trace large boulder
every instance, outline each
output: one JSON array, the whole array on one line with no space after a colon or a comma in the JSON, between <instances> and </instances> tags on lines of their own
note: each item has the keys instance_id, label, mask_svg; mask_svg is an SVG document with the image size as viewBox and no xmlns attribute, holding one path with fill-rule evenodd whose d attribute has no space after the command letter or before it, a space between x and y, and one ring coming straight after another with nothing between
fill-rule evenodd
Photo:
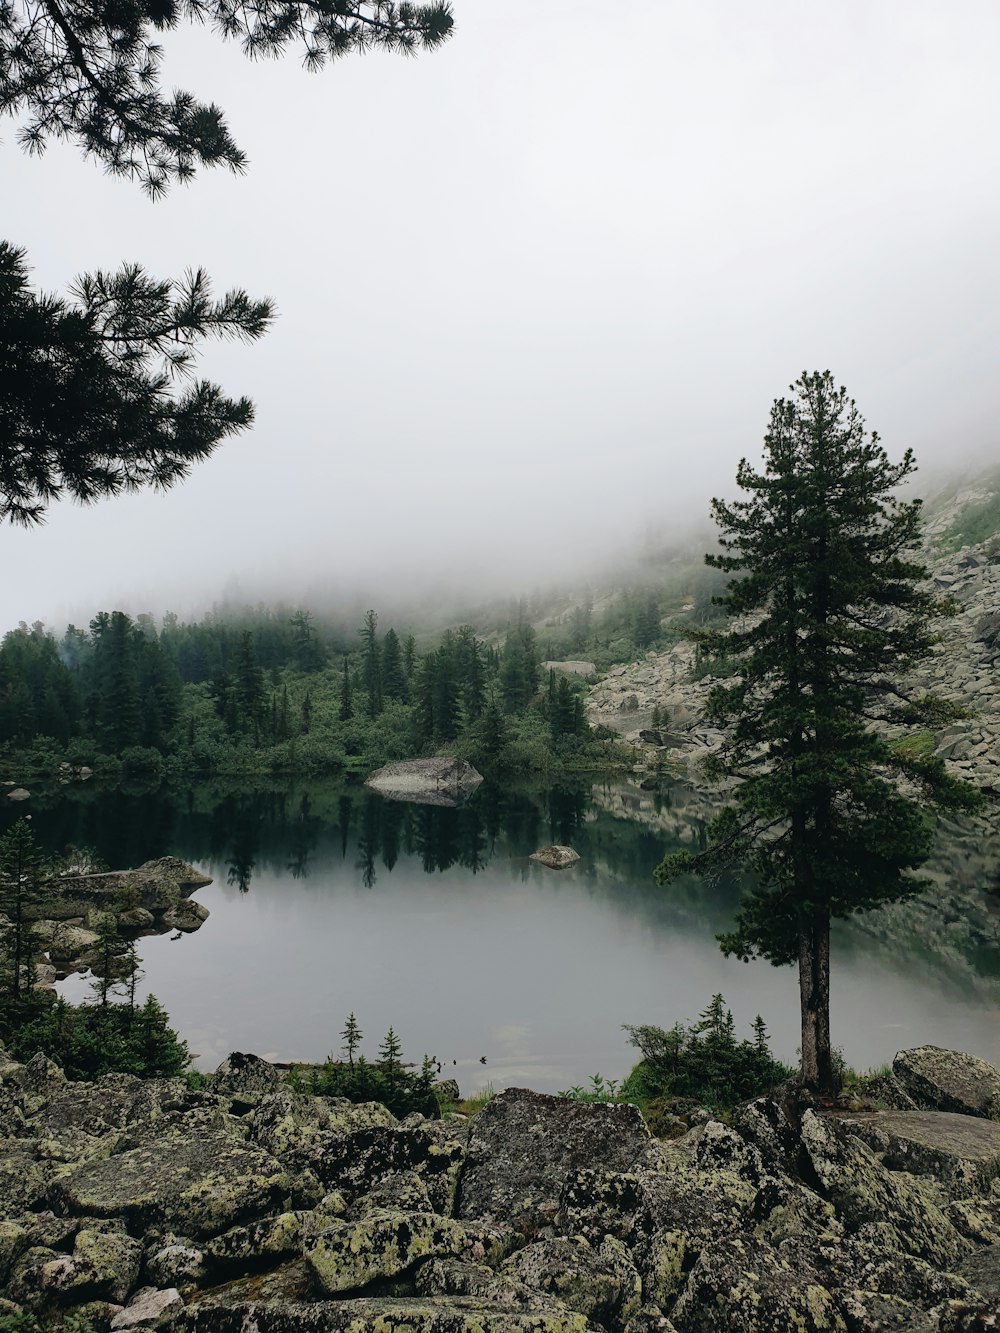
<instances>
[{"instance_id":1,"label":"large boulder","mask_svg":"<svg viewBox=\"0 0 1000 1333\"><path fill-rule=\"evenodd\" d=\"M161 918L161 924L164 929L190 933L198 930L210 914L209 909L193 899L180 899L165 910Z\"/></svg>"},{"instance_id":2,"label":"large boulder","mask_svg":"<svg viewBox=\"0 0 1000 1333\"><path fill-rule=\"evenodd\" d=\"M891 1170L931 1176L941 1182L957 1200L981 1192L988 1192L990 1181L1000 1176L1000 1124L975 1117L943 1112L890 1111L844 1115L839 1118L847 1129L868 1144Z\"/></svg>"},{"instance_id":3,"label":"large boulder","mask_svg":"<svg viewBox=\"0 0 1000 1333\"><path fill-rule=\"evenodd\" d=\"M373 771L365 781L365 785L390 798L425 804L452 806L462 803L483 781L482 775L469 763L455 757L436 757L395 762Z\"/></svg>"},{"instance_id":4,"label":"large boulder","mask_svg":"<svg viewBox=\"0 0 1000 1333\"><path fill-rule=\"evenodd\" d=\"M391 1279L410 1271L422 1260L441 1255L460 1255L466 1247L465 1233L459 1223L423 1212L395 1212L376 1210L356 1221L336 1223L320 1233L306 1236L303 1249L305 1257L325 1291L334 1295L362 1288L377 1279Z\"/></svg>"},{"instance_id":5,"label":"large boulder","mask_svg":"<svg viewBox=\"0 0 1000 1333\"><path fill-rule=\"evenodd\" d=\"M581 1237L560 1237L535 1242L514 1254L502 1264L501 1273L528 1287L555 1297L593 1322L617 1329L639 1310L642 1299L643 1283L625 1246L613 1237L607 1235L596 1249Z\"/></svg>"},{"instance_id":6,"label":"large boulder","mask_svg":"<svg viewBox=\"0 0 1000 1333\"><path fill-rule=\"evenodd\" d=\"M1000 1070L978 1057L933 1046L925 1046L898 1053L893 1062L893 1075L910 1097L921 1107L996 1120L1000 1120Z\"/></svg>"},{"instance_id":7,"label":"large boulder","mask_svg":"<svg viewBox=\"0 0 1000 1333\"><path fill-rule=\"evenodd\" d=\"M379 1184L403 1173L414 1172L425 1189L433 1210L444 1215L452 1214L460 1171L465 1157L464 1144L450 1137L448 1124L426 1122L425 1126L406 1128L401 1126L364 1128L344 1135L328 1134L309 1159L309 1165L324 1185L341 1190L352 1199L369 1193Z\"/></svg>"},{"instance_id":8,"label":"large boulder","mask_svg":"<svg viewBox=\"0 0 1000 1333\"><path fill-rule=\"evenodd\" d=\"M703 1252L691 1272L681 1295L670 1314L678 1333L847 1333L847 1326L835 1300L815 1273L791 1262L755 1240L735 1237L719 1242Z\"/></svg>"},{"instance_id":9,"label":"large boulder","mask_svg":"<svg viewBox=\"0 0 1000 1333\"><path fill-rule=\"evenodd\" d=\"M464 1218L487 1218L518 1225L521 1220L545 1221L555 1213L565 1180L573 1173L601 1162L607 1170L624 1172L655 1162L658 1150L636 1107L630 1105L580 1102L515 1088L507 1090L490 1100L472 1123L465 1166L461 1177L458 1215Z\"/></svg>"},{"instance_id":10,"label":"large boulder","mask_svg":"<svg viewBox=\"0 0 1000 1333\"><path fill-rule=\"evenodd\" d=\"M570 847L557 844L542 848L531 854L529 859L552 869L563 869L573 865L580 860L579 854Z\"/></svg>"},{"instance_id":11,"label":"large boulder","mask_svg":"<svg viewBox=\"0 0 1000 1333\"><path fill-rule=\"evenodd\" d=\"M821 1188L849 1232L856 1232L868 1224L887 1224L898 1241L899 1247L946 1270L951 1268L969 1247L940 1207L932 1190L911 1174L886 1170L869 1147L832 1118L820 1117L806 1110L802 1123L802 1143Z\"/></svg>"},{"instance_id":12,"label":"large boulder","mask_svg":"<svg viewBox=\"0 0 1000 1333\"><path fill-rule=\"evenodd\" d=\"M53 1190L57 1201L65 1210L76 1215L126 1218L132 1230L169 1228L195 1239L212 1237L244 1221L281 1209L291 1192L291 1181L279 1162L261 1149L248 1145L226 1130L210 1129L194 1137L179 1133L153 1137L149 1143L103 1160L87 1163L57 1182Z\"/></svg>"}]
</instances>

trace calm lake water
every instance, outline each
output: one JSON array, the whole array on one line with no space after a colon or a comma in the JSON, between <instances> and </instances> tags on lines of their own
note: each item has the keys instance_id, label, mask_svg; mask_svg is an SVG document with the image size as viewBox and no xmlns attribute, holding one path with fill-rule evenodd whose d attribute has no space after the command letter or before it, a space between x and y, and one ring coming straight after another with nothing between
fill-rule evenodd
<instances>
[{"instance_id":1,"label":"calm lake water","mask_svg":"<svg viewBox=\"0 0 1000 1333\"><path fill-rule=\"evenodd\" d=\"M709 888L697 880L657 889L651 871L668 846L698 843L707 814L696 794L679 784L657 794L624 782L537 790L481 788L470 804L457 810L399 804L342 783L312 783L265 791L215 784L170 792L103 793L90 787L27 804L39 840L50 847L88 846L114 869L167 853L180 855L214 877L197 895L212 915L193 936L142 938L143 991L154 991L206 1070L234 1048L285 1060L315 1061L338 1049L344 1018L355 1012L371 1057L391 1024L410 1059L433 1054L467 1093L486 1086L527 1085L550 1092L583 1083L594 1073L621 1078L635 1061L621 1025L694 1020L716 991L724 993L743 1036L757 1012L767 1020L776 1054L793 1061L797 1043L797 987L793 970L726 960L713 939L729 922L738 891L732 883ZM888 1062L899 1048L927 1042L964 1049L1000 1063L1000 953L986 936L960 952L900 911L875 930L852 925L838 927L833 948L833 1038L856 1067ZM577 867L556 873L527 860L532 851L551 842L569 843L582 855ZM62 987L70 999L87 995L87 981L72 977Z\"/></svg>"}]
</instances>

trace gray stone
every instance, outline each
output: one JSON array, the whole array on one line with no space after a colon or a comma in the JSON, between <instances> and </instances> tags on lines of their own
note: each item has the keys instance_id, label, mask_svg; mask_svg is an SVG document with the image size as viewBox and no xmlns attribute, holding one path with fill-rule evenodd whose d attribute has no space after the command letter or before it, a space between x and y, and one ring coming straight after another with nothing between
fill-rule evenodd
<instances>
[{"instance_id":1,"label":"gray stone","mask_svg":"<svg viewBox=\"0 0 1000 1333\"><path fill-rule=\"evenodd\" d=\"M529 859L554 869L562 869L573 865L580 860L579 854L570 847L559 845L553 845L538 850L530 855Z\"/></svg>"},{"instance_id":2,"label":"gray stone","mask_svg":"<svg viewBox=\"0 0 1000 1333\"><path fill-rule=\"evenodd\" d=\"M365 785L392 799L400 799L417 803L451 806L462 803L484 780L473 765L453 756L395 762L375 770L365 781Z\"/></svg>"},{"instance_id":3,"label":"gray stone","mask_svg":"<svg viewBox=\"0 0 1000 1333\"><path fill-rule=\"evenodd\" d=\"M177 930L188 933L198 930L210 914L209 909L193 899L181 899L164 911L160 919L162 927L169 930Z\"/></svg>"},{"instance_id":4,"label":"gray stone","mask_svg":"<svg viewBox=\"0 0 1000 1333\"><path fill-rule=\"evenodd\" d=\"M174 1318L183 1308L183 1300L175 1288L160 1290L149 1288L138 1293L128 1307L115 1315L111 1321L110 1328L115 1333L119 1330L135 1328L165 1328L174 1324Z\"/></svg>"},{"instance_id":5,"label":"gray stone","mask_svg":"<svg viewBox=\"0 0 1000 1333\"><path fill-rule=\"evenodd\" d=\"M222 1095L247 1094L265 1094L273 1092L278 1086L280 1081L278 1072L273 1065L253 1054L232 1051L219 1065L211 1077L208 1086L211 1092Z\"/></svg>"},{"instance_id":6,"label":"gray stone","mask_svg":"<svg viewBox=\"0 0 1000 1333\"><path fill-rule=\"evenodd\" d=\"M583 1316L556 1306L548 1310L519 1311L464 1296L414 1299L359 1299L316 1302L207 1301L183 1312L176 1326L181 1333L591 1333L592 1327Z\"/></svg>"},{"instance_id":7,"label":"gray stone","mask_svg":"<svg viewBox=\"0 0 1000 1333\"><path fill-rule=\"evenodd\" d=\"M523 1217L545 1220L555 1214L565 1180L575 1171L600 1161L610 1170L625 1171L656 1159L658 1150L636 1107L623 1104L587 1103L536 1093L526 1089L508 1089L489 1101L471 1123L466 1163L462 1174L458 1215L464 1218L489 1218L517 1225Z\"/></svg>"},{"instance_id":8,"label":"gray stone","mask_svg":"<svg viewBox=\"0 0 1000 1333\"><path fill-rule=\"evenodd\" d=\"M134 1228L169 1227L195 1239L216 1235L246 1220L281 1207L291 1190L291 1183L280 1163L263 1151L240 1142L224 1131L215 1130L190 1139L179 1133L155 1138L148 1146L135 1148L105 1160L86 1164L56 1183L55 1193L62 1206L72 1213L102 1217L125 1216Z\"/></svg>"},{"instance_id":9,"label":"gray stone","mask_svg":"<svg viewBox=\"0 0 1000 1333\"><path fill-rule=\"evenodd\" d=\"M595 1250L583 1237L566 1238L562 1237L536 1242L519 1251L503 1263L500 1272L526 1286L555 1297L570 1308L584 1314L591 1322L617 1328L639 1311L642 1299L642 1281L625 1246L612 1236L606 1236Z\"/></svg>"},{"instance_id":10,"label":"gray stone","mask_svg":"<svg viewBox=\"0 0 1000 1333\"><path fill-rule=\"evenodd\" d=\"M413 1269L421 1260L444 1255L461 1256L465 1245L465 1235L460 1225L453 1221L425 1213L382 1211L370 1212L357 1221L338 1223L315 1235L305 1237L304 1255L325 1291L334 1295L364 1287L374 1280L394 1278Z\"/></svg>"},{"instance_id":11,"label":"gray stone","mask_svg":"<svg viewBox=\"0 0 1000 1333\"><path fill-rule=\"evenodd\" d=\"M975 1056L929 1045L898 1053L893 1062L893 1075L919 1107L1000 1120L1000 1070Z\"/></svg>"},{"instance_id":12,"label":"gray stone","mask_svg":"<svg viewBox=\"0 0 1000 1333\"><path fill-rule=\"evenodd\" d=\"M847 1327L835 1300L814 1272L791 1263L755 1240L732 1237L705 1250L698 1259L670 1316L679 1333L847 1333Z\"/></svg>"},{"instance_id":13,"label":"gray stone","mask_svg":"<svg viewBox=\"0 0 1000 1333\"><path fill-rule=\"evenodd\" d=\"M988 1191L989 1182L1000 1175L1000 1124L976 1117L942 1112L890 1111L837 1116L850 1132L856 1134L881 1157L883 1164L892 1170L932 1176L944 1184L954 1198L962 1199L979 1192Z\"/></svg>"}]
</instances>

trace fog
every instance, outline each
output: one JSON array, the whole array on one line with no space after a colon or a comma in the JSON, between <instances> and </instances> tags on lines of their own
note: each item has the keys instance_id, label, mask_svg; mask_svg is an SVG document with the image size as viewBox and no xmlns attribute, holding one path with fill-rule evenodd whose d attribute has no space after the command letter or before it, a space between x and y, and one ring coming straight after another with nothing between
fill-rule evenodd
<instances>
[{"instance_id":1,"label":"fog","mask_svg":"<svg viewBox=\"0 0 1000 1333\"><path fill-rule=\"evenodd\" d=\"M864 0L771 0L753 7L715 0L635 0L625 8L591 0L455 0L456 33L442 50L410 60L371 54L308 75L295 57L253 65L203 28L166 36L165 81L221 103L251 166L245 177L207 170L157 204L58 143L39 160L20 153L11 123L0 127L5 237L27 247L36 286L58 291L85 270L136 260L161 277L203 264L219 291L238 285L276 300L281 318L256 346L209 345L199 370L258 404L254 431L226 443L175 490L51 508L44 528L4 531L0 627L43 617L56 627L107 606L190 614L223 597L300 601L503 592L577 576L705 520L710 495L730 489L739 456L757 453L771 403L803 369L832 369L893 455L910 445L933 472L991 456L997 445L995 391L1000 299L1000 177L996 170L1000 12L992 0L874 6Z\"/></svg>"}]
</instances>

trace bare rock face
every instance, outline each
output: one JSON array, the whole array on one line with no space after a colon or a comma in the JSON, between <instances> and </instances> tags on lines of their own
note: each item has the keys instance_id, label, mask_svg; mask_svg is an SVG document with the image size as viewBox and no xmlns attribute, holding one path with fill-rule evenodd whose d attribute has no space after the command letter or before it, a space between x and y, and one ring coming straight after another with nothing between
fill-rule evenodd
<instances>
[{"instance_id":1,"label":"bare rock face","mask_svg":"<svg viewBox=\"0 0 1000 1333\"><path fill-rule=\"evenodd\" d=\"M580 860L580 855L571 848L561 845L554 845L541 849L531 854L530 859L553 869L562 869L567 868Z\"/></svg>"},{"instance_id":2,"label":"bare rock face","mask_svg":"<svg viewBox=\"0 0 1000 1333\"><path fill-rule=\"evenodd\" d=\"M454 806L462 803L483 781L482 775L469 763L455 757L437 757L391 763L371 773L363 784L390 799L445 806Z\"/></svg>"},{"instance_id":3,"label":"bare rock face","mask_svg":"<svg viewBox=\"0 0 1000 1333\"><path fill-rule=\"evenodd\" d=\"M656 1148L638 1110L629 1105L578 1102L521 1089L509 1089L492 1099L473 1121L460 1188L459 1216L509 1221L516 1225L524 1218L537 1221L554 1215L565 1180L574 1171L600 1161L609 1170L626 1171L648 1160Z\"/></svg>"},{"instance_id":4,"label":"bare rock face","mask_svg":"<svg viewBox=\"0 0 1000 1333\"><path fill-rule=\"evenodd\" d=\"M919 1107L1000 1121L1000 1070L974 1056L933 1046L923 1046L896 1054L893 1064L893 1075Z\"/></svg>"}]
</instances>

